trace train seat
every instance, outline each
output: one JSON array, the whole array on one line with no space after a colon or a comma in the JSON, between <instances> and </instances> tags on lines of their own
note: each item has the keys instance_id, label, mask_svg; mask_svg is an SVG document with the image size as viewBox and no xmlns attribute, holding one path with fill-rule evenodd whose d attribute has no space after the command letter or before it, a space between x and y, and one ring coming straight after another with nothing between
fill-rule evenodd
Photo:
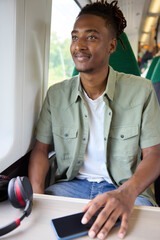
<instances>
[{"instance_id":1,"label":"train seat","mask_svg":"<svg viewBox=\"0 0 160 240\"><path fill-rule=\"evenodd\" d=\"M159 103L160 105L160 57L158 58L156 59L158 59L157 64L156 64L152 74L151 79L152 82L157 96ZM155 196L157 204L160 206L160 175L155 182L154 185Z\"/></svg>"},{"instance_id":2,"label":"train seat","mask_svg":"<svg viewBox=\"0 0 160 240\"><path fill-rule=\"evenodd\" d=\"M160 58L160 56L157 56L153 57L153 58L151 62L151 64L146 75L147 80L148 79L151 79L153 73L156 65L158 61Z\"/></svg>"},{"instance_id":3,"label":"train seat","mask_svg":"<svg viewBox=\"0 0 160 240\"><path fill-rule=\"evenodd\" d=\"M110 58L109 63L113 68L115 70L119 72L123 72L129 74L140 76L140 71L137 60L136 59L129 41L127 36L126 33L122 33L120 37L126 49L124 50L120 41L119 39L117 42L117 48L115 52L111 54Z\"/></svg>"},{"instance_id":4,"label":"train seat","mask_svg":"<svg viewBox=\"0 0 160 240\"><path fill-rule=\"evenodd\" d=\"M151 80L153 84L155 91L160 105L160 56L156 65L152 74Z\"/></svg>"}]
</instances>

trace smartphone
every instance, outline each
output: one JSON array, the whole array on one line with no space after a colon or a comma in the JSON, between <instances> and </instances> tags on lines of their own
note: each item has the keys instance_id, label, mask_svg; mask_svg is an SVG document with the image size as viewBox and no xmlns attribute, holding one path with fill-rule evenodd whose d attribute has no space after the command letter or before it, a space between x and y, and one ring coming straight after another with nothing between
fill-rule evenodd
<instances>
[{"instance_id":1,"label":"smartphone","mask_svg":"<svg viewBox=\"0 0 160 240\"><path fill-rule=\"evenodd\" d=\"M88 234L88 231L96 219L98 215L101 210L99 210L92 218L87 224L83 224L82 225L81 220L85 212L82 212L71 215L65 216L60 218L56 218L51 220L51 224L55 233L56 237L61 240L66 240L82 236ZM118 219L115 225L116 226L120 225L120 219Z\"/></svg>"}]
</instances>

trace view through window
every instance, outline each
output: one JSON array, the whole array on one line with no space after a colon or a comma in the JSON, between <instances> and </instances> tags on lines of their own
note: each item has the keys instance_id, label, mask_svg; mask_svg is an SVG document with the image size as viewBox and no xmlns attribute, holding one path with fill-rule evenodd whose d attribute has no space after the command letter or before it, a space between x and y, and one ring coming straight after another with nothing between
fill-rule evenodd
<instances>
[{"instance_id":1,"label":"view through window","mask_svg":"<svg viewBox=\"0 0 160 240\"><path fill-rule=\"evenodd\" d=\"M53 84L59 82L63 80L71 77L73 71L74 65L70 52L71 34L75 20L80 10L80 9L74 0L61 0L55 1L53 0L52 5L52 16L51 29L50 50L49 75L48 83L48 87L49 87Z\"/></svg>"}]
</instances>

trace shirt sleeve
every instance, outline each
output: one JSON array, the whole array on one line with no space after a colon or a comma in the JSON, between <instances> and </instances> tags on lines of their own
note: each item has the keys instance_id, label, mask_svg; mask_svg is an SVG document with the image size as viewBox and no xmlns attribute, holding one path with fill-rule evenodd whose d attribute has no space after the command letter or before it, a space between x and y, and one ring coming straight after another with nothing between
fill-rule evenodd
<instances>
[{"instance_id":1,"label":"shirt sleeve","mask_svg":"<svg viewBox=\"0 0 160 240\"><path fill-rule=\"evenodd\" d=\"M36 138L37 140L46 144L51 144L53 139L52 132L51 112L49 98L49 93L48 91L44 102L43 105L38 122L36 130Z\"/></svg>"},{"instance_id":2,"label":"shirt sleeve","mask_svg":"<svg viewBox=\"0 0 160 240\"><path fill-rule=\"evenodd\" d=\"M144 106L142 116L141 132L140 137L140 145L142 149L156 145L160 143L160 123L159 125L160 119L160 108L158 100L154 89L152 83L150 83L150 91L147 99Z\"/></svg>"}]
</instances>

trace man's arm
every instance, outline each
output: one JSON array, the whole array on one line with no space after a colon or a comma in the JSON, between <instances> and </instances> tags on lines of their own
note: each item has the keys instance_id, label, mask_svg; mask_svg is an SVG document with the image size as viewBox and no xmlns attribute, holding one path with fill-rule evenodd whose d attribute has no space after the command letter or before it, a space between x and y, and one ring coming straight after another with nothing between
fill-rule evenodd
<instances>
[{"instance_id":1,"label":"man's arm","mask_svg":"<svg viewBox=\"0 0 160 240\"><path fill-rule=\"evenodd\" d=\"M104 208L99 215L97 219L91 228L89 232L89 236L93 239L96 235L100 239L104 239L114 225L119 216L122 220L121 225L118 235L122 239L126 234L128 226L129 218L133 210L134 204L136 197L140 194L152 183L156 180L160 173L160 144L155 146L143 149L142 151L143 155L143 159L140 163L135 173L132 177L116 190L107 193L101 194L91 201L83 210L87 211L84 216L82 220L83 223L87 223L90 219L97 211L100 207L104 206ZM101 229L102 225L104 227Z\"/></svg>"},{"instance_id":2,"label":"man's arm","mask_svg":"<svg viewBox=\"0 0 160 240\"><path fill-rule=\"evenodd\" d=\"M31 155L29 162L29 166L28 170L29 178L31 182L34 194L35 193L44 193L44 188L45 180L47 173L49 169L49 159L48 161L49 144L45 144L41 142L37 141L36 142L36 143Z\"/></svg>"}]
</instances>

